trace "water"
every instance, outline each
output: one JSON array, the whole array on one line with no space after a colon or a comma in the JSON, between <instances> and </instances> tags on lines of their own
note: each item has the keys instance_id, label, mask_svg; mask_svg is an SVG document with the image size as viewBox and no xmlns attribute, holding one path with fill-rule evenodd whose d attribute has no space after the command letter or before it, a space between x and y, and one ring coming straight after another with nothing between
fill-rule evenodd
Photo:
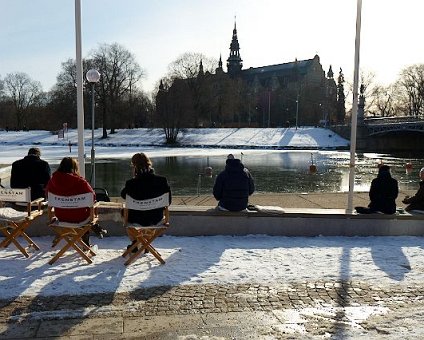
<instances>
[{"instance_id":1,"label":"water","mask_svg":"<svg viewBox=\"0 0 424 340\"><path fill-rule=\"evenodd\" d=\"M241 158L243 163L250 171L255 180L256 192L261 193L270 192L274 193L307 192L335 192L348 191L348 184L350 156L348 152L320 151L309 152L305 151L266 151L259 153L235 154L236 158ZM175 195L211 194L216 175L225 167L225 156L198 156L158 157L152 158L153 163L156 173L167 177ZM355 182L355 191L368 191L371 181L376 175L378 171L377 164L381 162L391 166L393 175L399 182L400 190L417 190L419 181L418 172L424 164L424 159L399 157L377 154L359 154L356 161ZM96 161L96 186L106 188L111 196L118 196L125 183L132 175L130 164L130 159L102 159ZM414 167L411 174L406 174L405 167L406 162L412 162ZM204 175L206 166L212 167L214 175L210 178ZM317 173L312 174L308 171L312 161L317 167ZM90 177L90 168L88 163L86 173Z\"/></svg>"}]
</instances>

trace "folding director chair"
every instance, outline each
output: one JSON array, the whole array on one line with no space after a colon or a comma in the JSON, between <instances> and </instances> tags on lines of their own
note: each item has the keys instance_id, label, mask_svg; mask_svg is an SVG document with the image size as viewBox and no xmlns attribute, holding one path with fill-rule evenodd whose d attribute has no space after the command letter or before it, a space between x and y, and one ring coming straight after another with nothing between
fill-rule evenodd
<instances>
[{"instance_id":1,"label":"folding director chair","mask_svg":"<svg viewBox=\"0 0 424 340\"><path fill-rule=\"evenodd\" d=\"M56 246L62 239L66 242L56 255L49 261L49 265L55 263L68 249L72 248L84 259L90 264L92 263L91 257L96 255L92 248L82 240L82 236L91 230L92 226L98 221L98 216L96 208L98 204L94 202L93 193L88 193L69 196L62 196L53 194L49 191L48 196L48 208L49 226L53 229L57 236L53 245ZM83 208L85 207L90 208L90 215L86 220L79 223L74 223L58 220L54 214L54 208L68 209Z\"/></svg>"},{"instance_id":2,"label":"folding director chair","mask_svg":"<svg viewBox=\"0 0 424 340\"><path fill-rule=\"evenodd\" d=\"M166 231L169 226L169 212L168 208L169 204L169 193L166 193L161 196L155 198L143 200L136 200L127 194L124 208L124 212L123 216L124 220L124 226L126 227L128 235L133 242L133 244L123 253L123 257L130 255L124 265L130 265L138 256L148 250L161 264L165 263L158 251L153 247L152 242ZM164 215L162 220L155 225L148 226L144 226L134 223L128 222L128 210L134 210L145 211L159 208L164 208ZM133 252L134 251L137 247L137 251Z\"/></svg>"},{"instance_id":3,"label":"folding director chair","mask_svg":"<svg viewBox=\"0 0 424 340\"><path fill-rule=\"evenodd\" d=\"M21 189L14 189L0 188L0 230L6 238L0 243L0 247L7 248L12 243L19 249L24 256L28 258L31 255L27 252L32 246L36 251L40 249L36 243L27 235L26 231L32 222L43 213L42 207L44 198L41 198L31 201L31 188ZM13 208L4 206L5 202L21 203L25 207L26 211L20 211ZM28 243L25 247L20 244L18 240L20 236ZM33 205L37 209L32 210Z\"/></svg>"}]
</instances>

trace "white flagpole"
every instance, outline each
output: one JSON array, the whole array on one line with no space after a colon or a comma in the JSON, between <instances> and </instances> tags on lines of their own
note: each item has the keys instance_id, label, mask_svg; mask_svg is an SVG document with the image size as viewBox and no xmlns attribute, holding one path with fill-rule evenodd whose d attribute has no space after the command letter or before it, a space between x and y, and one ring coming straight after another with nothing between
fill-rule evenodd
<instances>
[{"instance_id":1,"label":"white flagpole","mask_svg":"<svg viewBox=\"0 0 424 340\"><path fill-rule=\"evenodd\" d=\"M353 97L353 102L351 122L350 154L349 188L348 200L348 204L347 213L353 213L353 194L354 190L355 168L355 161L357 129L357 121L358 99L359 68L360 50L360 42L361 20L361 14L362 0L357 0L357 7L356 30L355 46L354 67Z\"/></svg>"},{"instance_id":2,"label":"white flagpole","mask_svg":"<svg viewBox=\"0 0 424 340\"><path fill-rule=\"evenodd\" d=\"M82 177L85 177L85 161L84 157L85 153L84 146L84 119L83 96L83 79L81 43L81 0L75 0L75 17L76 39L76 75L77 85L77 115L78 137L78 160L80 173Z\"/></svg>"}]
</instances>

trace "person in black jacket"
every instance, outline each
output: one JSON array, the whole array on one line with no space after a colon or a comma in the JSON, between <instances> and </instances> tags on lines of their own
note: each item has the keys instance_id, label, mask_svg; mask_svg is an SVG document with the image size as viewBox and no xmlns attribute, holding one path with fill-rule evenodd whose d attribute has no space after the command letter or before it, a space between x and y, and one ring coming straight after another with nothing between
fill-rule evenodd
<instances>
[{"instance_id":1,"label":"person in black jacket","mask_svg":"<svg viewBox=\"0 0 424 340\"><path fill-rule=\"evenodd\" d=\"M151 160L143 153L137 153L132 156L133 178L126 181L125 187L121 190L121 197L125 199L127 194L137 200L141 200L154 198L169 192L169 204L171 204L172 197L170 187L166 178L155 174L153 169ZM157 224L163 217L163 208L144 211L129 210L128 215L128 221L146 226Z\"/></svg>"},{"instance_id":2,"label":"person in black jacket","mask_svg":"<svg viewBox=\"0 0 424 340\"><path fill-rule=\"evenodd\" d=\"M23 158L12 163L11 178L10 182L11 188L26 188L31 187L31 199L34 200L41 197L45 199L45 187L50 179L51 175L51 170L49 165L45 160L40 159L41 153L39 148L29 148L28 155Z\"/></svg>"},{"instance_id":3,"label":"person in black jacket","mask_svg":"<svg viewBox=\"0 0 424 340\"><path fill-rule=\"evenodd\" d=\"M395 201L398 195L399 190L397 180L393 178L390 173L390 167L386 165L381 165L379 168L379 172L376 178L372 180L369 194L370 202L368 208L362 207L355 207L356 211L360 213L366 214L380 212L386 214L394 214L396 211L396 203Z\"/></svg>"},{"instance_id":4,"label":"person in black jacket","mask_svg":"<svg viewBox=\"0 0 424 340\"><path fill-rule=\"evenodd\" d=\"M409 205L405 208L405 211L418 210L424 210L424 167L420 169L419 175L420 179L419 188L416 194L412 197L406 196L402 202Z\"/></svg>"},{"instance_id":5,"label":"person in black jacket","mask_svg":"<svg viewBox=\"0 0 424 340\"><path fill-rule=\"evenodd\" d=\"M254 181L249 171L244 166L239 159L235 159L231 153L227 158L226 163L225 170L220 173L216 178L213 190L213 194L216 200L218 200L218 208L222 210L235 211L240 211L246 209L248 204L248 197L255 191Z\"/></svg>"}]
</instances>

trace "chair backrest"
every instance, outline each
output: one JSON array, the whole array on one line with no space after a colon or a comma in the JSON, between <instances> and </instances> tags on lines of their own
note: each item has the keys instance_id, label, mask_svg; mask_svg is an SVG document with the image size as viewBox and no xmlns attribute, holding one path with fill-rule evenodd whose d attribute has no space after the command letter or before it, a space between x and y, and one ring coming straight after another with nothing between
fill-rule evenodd
<instances>
[{"instance_id":1,"label":"chair backrest","mask_svg":"<svg viewBox=\"0 0 424 340\"><path fill-rule=\"evenodd\" d=\"M17 189L1 188L0 191L0 201L5 202L23 202L27 203L31 202L31 189L29 188L21 189Z\"/></svg>"},{"instance_id":2,"label":"chair backrest","mask_svg":"<svg viewBox=\"0 0 424 340\"><path fill-rule=\"evenodd\" d=\"M22 203L26 203L28 216L29 215L31 215L31 189L29 188L20 189L14 188L0 188L0 207L4 206L3 203L6 202Z\"/></svg>"},{"instance_id":3,"label":"chair backrest","mask_svg":"<svg viewBox=\"0 0 424 340\"><path fill-rule=\"evenodd\" d=\"M87 193L76 195L66 196L56 195L48 191L48 206L53 207L64 209L71 209L88 207L92 207L94 203L94 198L92 193Z\"/></svg>"},{"instance_id":4,"label":"chair backrest","mask_svg":"<svg viewBox=\"0 0 424 340\"><path fill-rule=\"evenodd\" d=\"M166 193L158 197L142 200L136 200L127 194L126 196L125 207L127 209L144 211L162 208L169 206L169 193Z\"/></svg>"}]
</instances>

